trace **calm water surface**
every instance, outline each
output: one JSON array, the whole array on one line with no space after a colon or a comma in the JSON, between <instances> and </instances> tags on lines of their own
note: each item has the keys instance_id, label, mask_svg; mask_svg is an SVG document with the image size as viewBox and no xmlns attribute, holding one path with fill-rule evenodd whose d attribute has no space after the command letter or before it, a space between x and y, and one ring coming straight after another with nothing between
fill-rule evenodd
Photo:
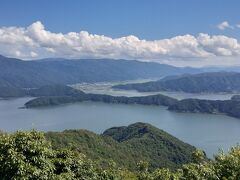
<instances>
[{"instance_id":1,"label":"calm water surface","mask_svg":"<svg viewBox=\"0 0 240 180\"><path fill-rule=\"evenodd\" d=\"M127 125L140 121L150 123L166 131L182 140L195 146L204 149L207 153L210 156L220 148L227 150L230 146L235 145L240 141L240 120L222 115L216 115L181 113L176 113L168 111L165 107L136 105L130 105L110 104L87 102L64 105L56 107L52 107L33 109L18 109L27 101L32 98L17 98L19 99L0 100L0 129L10 132L18 130L18 129L27 130L34 128L39 130L48 131L61 131L65 129L75 129L84 128L99 133L110 127Z\"/></svg>"}]
</instances>

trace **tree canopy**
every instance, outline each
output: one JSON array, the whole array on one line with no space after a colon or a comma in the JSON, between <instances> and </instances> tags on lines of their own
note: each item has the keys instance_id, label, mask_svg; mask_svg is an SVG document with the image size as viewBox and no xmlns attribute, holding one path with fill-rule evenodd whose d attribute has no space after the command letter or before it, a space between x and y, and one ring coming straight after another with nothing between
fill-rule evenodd
<instances>
[{"instance_id":1,"label":"tree canopy","mask_svg":"<svg viewBox=\"0 0 240 180\"><path fill-rule=\"evenodd\" d=\"M5 180L13 179L18 180L51 180L58 179L75 180L80 179L84 180L91 179L114 180L125 179L148 180L218 180L236 180L240 179L240 146L232 147L228 154L220 152L211 160L205 158L205 154L199 150L194 151L193 156L193 161L176 170L171 170L167 168L159 168L151 171L149 168L148 162L140 161L136 166L138 170L130 172L129 170L122 168L118 168L114 162L109 160L107 166L103 167L99 167L93 160L89 160L86 156L76 151L67 149L60 149L54 150L49 142L45 138L44 133L34 131L24 132L19 131L11 134L3 133L0 136L0 179Z\"/></svg>"}]
</instances>

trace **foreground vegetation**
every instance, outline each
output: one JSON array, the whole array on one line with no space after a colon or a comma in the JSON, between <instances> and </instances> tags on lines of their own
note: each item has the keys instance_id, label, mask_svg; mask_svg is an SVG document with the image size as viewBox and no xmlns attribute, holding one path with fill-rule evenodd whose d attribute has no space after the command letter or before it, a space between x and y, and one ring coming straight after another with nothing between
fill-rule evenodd
<instances>
[{"instance_id":1,"label":"foreground vegetation","mask_svg":"<svg viewBox=\"0 0 240 180\"><path fill-rule=\"evenodd\" d=\"M47 141L43 133L35 131L31 131L29 132L18 132L11 134L2 133L0 136L0 179L5 180L13 179L20 180L24 179L27 180L59 180L63 179L76 180L80 179L85 180L103 179L110 180L130 179L141 180L212 180L236 180L240 179L240 148L239 146L232 148L228 154L225 154L221 152L216 155L213 160L206 159L204 153L199 150L195 150L192 154L192 161L176 169L163 168L149 169L149 163L145 161L140 161L135 164L136 170L129 171L127 168L117 166L115 162L108 159L104 165L99 165L95 160L91 160L76 149L71 149L53 148L49 141ZM115 138L120 137L116 133ZM111 129L108 133L112 133Z\"/></svg>"}]
</instances>

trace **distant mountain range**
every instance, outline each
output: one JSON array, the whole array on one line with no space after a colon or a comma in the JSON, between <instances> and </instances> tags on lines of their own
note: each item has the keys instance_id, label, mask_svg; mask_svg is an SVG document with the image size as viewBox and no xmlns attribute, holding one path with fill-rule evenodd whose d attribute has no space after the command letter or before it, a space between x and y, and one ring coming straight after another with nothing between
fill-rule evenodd
<instances>
[{"instance_id":1,"label":"distant mountain range","mask_svg":"<svg viewBox=\"0 0 240 180\"><path fill-rule=\"evenodd\" d=\"M225 86L226 90L231 90L232 86L237 87L239 83L235 81L236 79L227 86L222 82L223 86L217 82L219 82L220 77L217 79L213 77L210 82L207 76L211 74L206 74L191 76L193 74L202 73L208 71L215 71L222 70L222 68L193 68L187 67L183 68L162 64L150 62L143 62L131 60L96 59L89 59L71 60L59 58L25 61L18 59L5 57L0 55L0 97L17 97L24 96L26 89L37 88L48 85L59 84L65 85L85 82L89 83L100 82L105 82L120 81L142 79L169 77L159 81L141 84L137 84L121 86L117 86L117 88L128 89L135 89L139 91L149 91L168 90L192 92L208 91L212 91L211 88L217 90L222 91L221 87ZM220 73L224 80L229 81L228 77L237 74L233 73ZM231 67L224 69L227 71L235 70L240 72L240 68L236 67ZM201 86L208 86L207 88L198 86L198 84L201 80ZM218 85L213 84L215 81Z\"/></svg>"},{"instance_id":2,"label":"distant mountain range","mask_svg":"<svg viewBox=\"0 0 240 180\"><path fill-rule=\"evenodd\" d=\"M174 75L186 73L196 73L200 71L199 69L191 68L180 68L168 65L128 60L97 59L92 59L70 60L58 58L52 59L47 59L28 61L0 56L0 88L6 87L29 88L34 88L39 87L44 85L57 84L72 84L84 82L92 82L115 81L131 80L147 78L160 78L164 76L170 75Z\"/></svg>"},{"instance_id":3,"label":"distant mountain range","mask_svg":"<svg viewBox=\"0 0 240 180\"><path fill-rule=\"evenodd\" d=\"M169 76L157 81L142 83L135 84L117 85L112 88L115 88L129 90L135 90L143 92L164 91L180 91L190 93L208 93L231 92L240 92L240 73L230 72L213 72L209 73L191 74L186 75L174 76Z\"/></svg>"}]
</instances>

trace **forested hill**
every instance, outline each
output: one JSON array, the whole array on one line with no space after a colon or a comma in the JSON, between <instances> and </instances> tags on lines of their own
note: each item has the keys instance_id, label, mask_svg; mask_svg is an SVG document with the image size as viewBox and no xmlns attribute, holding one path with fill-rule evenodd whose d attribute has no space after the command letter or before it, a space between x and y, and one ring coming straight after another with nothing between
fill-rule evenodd
<instances>
[{"instance_id":1,"label":"forested hill","mask_svg":"<svg viewBox=\"0 0 240 180\"><path fill-rule=\"evenodd\" d=\"M135 171L136 164L141 160L149 162L152 169L163 167L175 168L180 166L180 165L191 161L191 156L192 152L195 148L192 146L183 142L167 133L149 124L143 123L136 123L128 126L110 128L100 135L84 130L68 130L61 132L52 132L46 133L46 137L52 144L55 149L71 147L86 155L93 160L97 160L103 164L107 161L112 160L117 163L118 166L127 168Z\"/></svg>"},{"instance_id":2,"label":"forested hill","mask_svg":"<svg viewBox=\"0 0 240 180\"><path fill-rule=\"evenodd\" d=\"M156 95L145 96L135 97L115 96L106 95L98 94L88 94L83 93L72 96L45 96L36 98L29 101L25 103L25 107L28 108L32 108L49 106L53 106L70 103L81 102L85 101L102 102L108 103L123 104L133 104L152 105L156 105L169 106L174 104L178 101L176 99L163 95L160 94Z\"/></svg>"},{"instance_id":3,"label":"forested hill","mask_svg":"<svg viewBox=\"0 0 240 180\"><path fill-rule=\"evenodd\" d=\"M228 72L214 72L210 73L206 73L187 75L173 76L167 77L158 81L143 83L134 84L120 85L114 86L114 88L131 90L135 89L134 90L146 92L151 91L179 91L191 93L207 93L230 92L235 92L235 91L239 92L240 90L240 73Z\"/></svg>"},{"instance_id":4,"label":"forested hill","mask_svg":"<svg viewBox=\"0 0 240 180\"><path fill-rule=\"evenodd\" d=\"M9 87L13 86L19 88L36 88L44 85L57 84L71 84L85 82L119 81L124 80L131 80L145 78L159 78L163 76L169 75L173 75L185 73L195 73L200 71L199 69L189 68L180 68L172 66L155 63L125 60L101 59L82 59L78 60L56 59L35 60L29 61L24 61L19 59L9 58L0 55L0 88Z\"/></svg>"},{"instance_id":5,"label":"forested hill","mask_svg":"<svg viewBox=\"0 0 240 180\"><path fill-rule=\"evenodd\" d=\"M204 152L184 143L170 135L148 124L141 123L137 123L126 127L119 127L111 128L102 135L98 135L94 133L84 130L68 130L61 132L50 132L45 134L34 130L26 132L20 131L13 133L0 133L0 179L6 180L11 179L24 179L28 180L37 179L41 180L66 179L77 180L81 179L88 180L163 180L211 180L226 179L239 180L240 156L240 146L232 147L228 154L221 152L215 155L213 159L207 159ZM155 169L155 167L164 167L160 168Z\"/></svg>"},{"instance_id":6,"label":"forested hill","mask_svg":"<svg viewBox=\"0 0 240 180\"><path fill-rule=\"evenodd\" d=\"M159 105L168 106L176 103L177 100L173 98L166 96L160 94L156 95L145 96L135 97L115 96L99 94L88 94L81 91L68 86L62 85L48 85L50 86L45 86L35 89L26 90L25 93L29 96L39 97L26 102L25 105L26 108L31 108L43 106L51 106L69 103L79 102L86 101L100 102L111 103L132 104L155 105Z\"/></svg>"},{"instance_id":7,"label":"forested hill","mask_svg":"<svg viewBox=\"0 0 240 180\"><path fill-rule=\"evenodd\" d=\"M232 96L234 97L230 100L210 100L190 99L186 99L179 101L176 103L170 106L169 107L168 109L172 111L183 112L200 113L204 113L217 114L219 113L238 118L240 118L240 102L238 98L240 98L237 96Z\"/></svg>"},{"instance_id":8,"label":"forested hill","mask_svg":"<svg viewBox=\"0 0 240 180\"><path fill-rule=\"evenodd\" d=\"M56 96L72 96L85 94L82 91L71 88L71 87L59 84L51 84L53 85L48 85L42 86L38 88L26 89L19 88L11 86L7 87L0 87L0 97L7 97L5 98L12 97L19 97L28 96L37 97Z\"/></svg>"}]
</instances>

